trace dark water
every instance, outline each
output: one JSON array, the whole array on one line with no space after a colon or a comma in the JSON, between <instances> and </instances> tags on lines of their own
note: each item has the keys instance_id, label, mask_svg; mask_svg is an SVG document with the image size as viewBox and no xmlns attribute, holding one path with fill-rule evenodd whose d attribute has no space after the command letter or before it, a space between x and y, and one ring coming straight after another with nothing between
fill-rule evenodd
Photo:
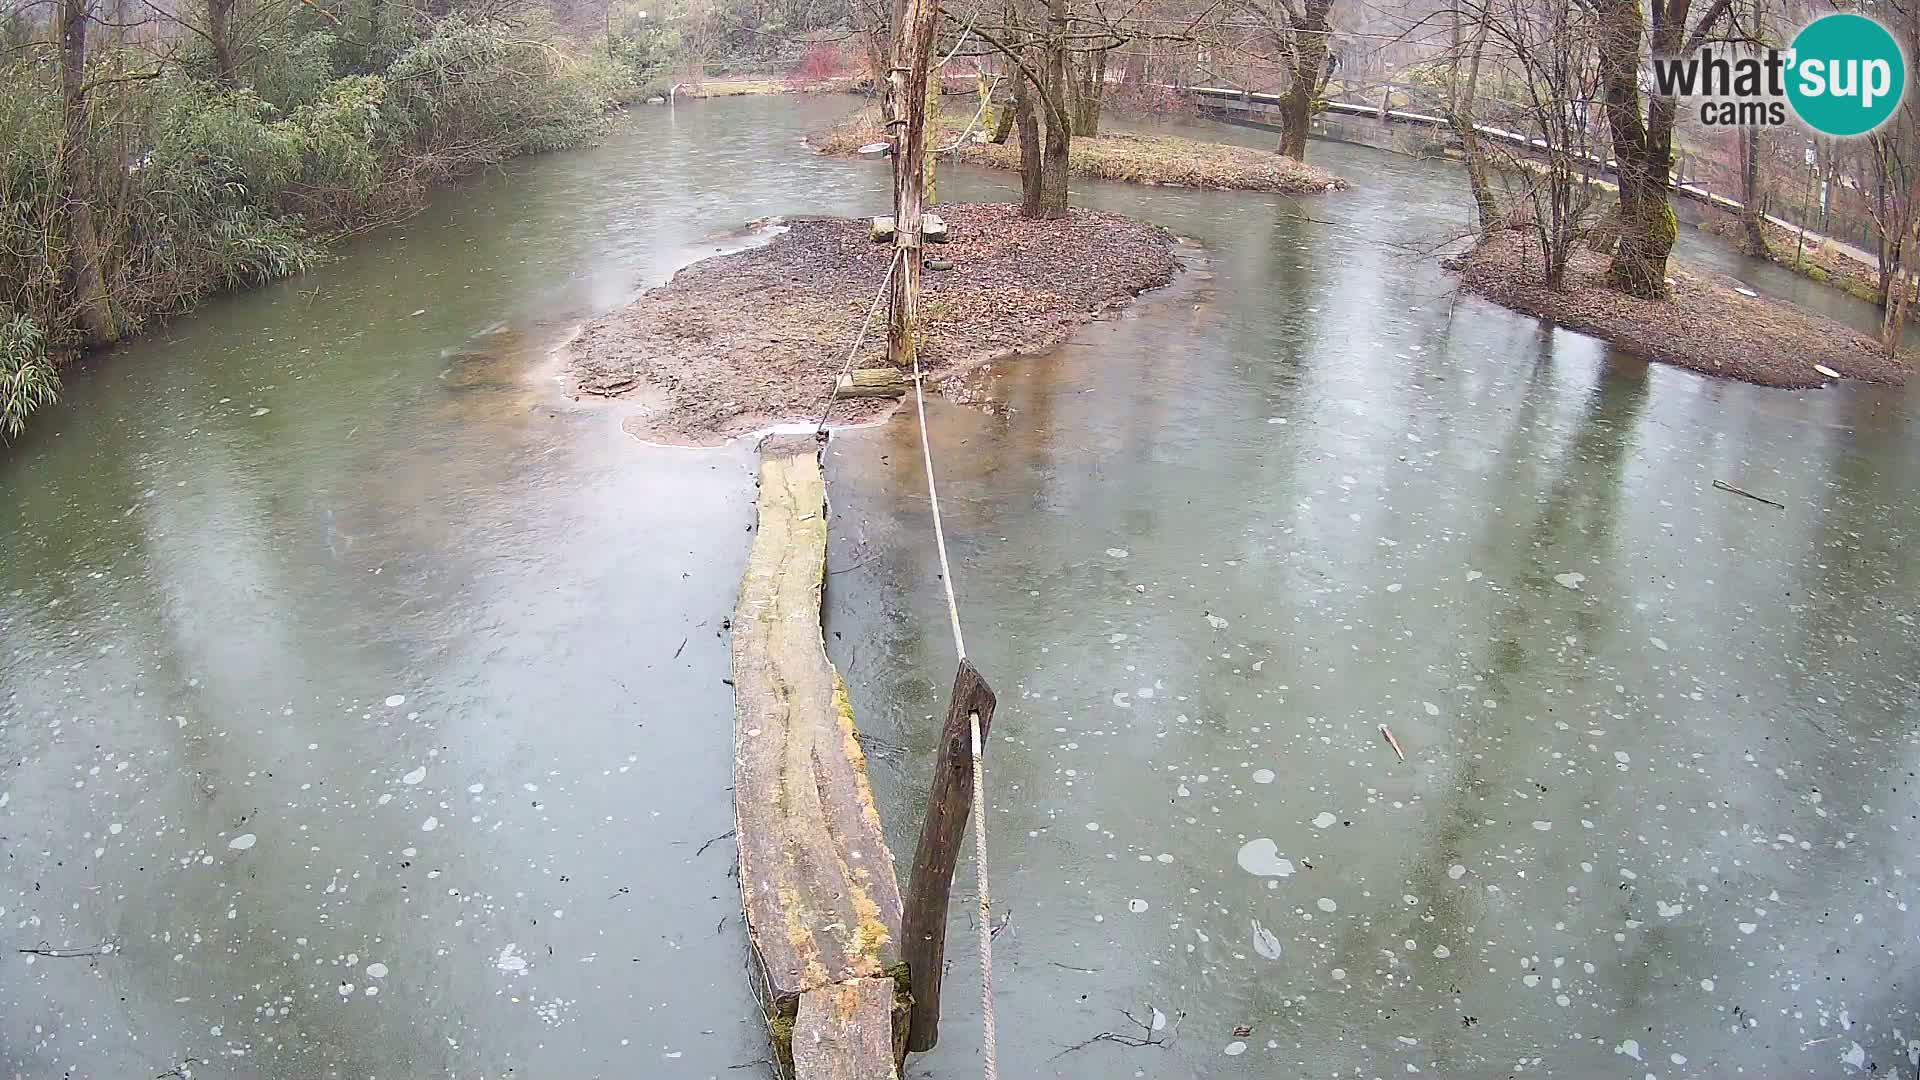
<instances>
[{"instance_id":1,"label":"dark water","mask_svg":"<svg viewBox=\"0 0 1920 1080\"><path fill-rule=\"evenodd\" d=\"M1207 255L1172 292L991 383L1003 409L931 408L970 651L1001 690L990 789L996 899L1014 920L995 946L1005 1076L1486 1075L1635 1076L1912 1074L1915 650L1913 398L1859 391L1765 392L1608 357L1594 342L1452 295L1420 247L1464 212L1449 169L1334 145L1314 147L1357 191L1310 201L1096 186L1080 196L1199 238ZM294 283L221 302L70 378L66 400L0 468L0 787L0 919L12 947L114 945L107 956L0 960L0 1067L22 1077L214 1076L735 1077L765 1052L745 969L728 841L731 733L724 638L751 511L750 448L645 448L619 431L619 408L577 408L556 394L544 353L570 326L728 240L719 234L769 213L868 213L883 200L883 165L816 160L797 141L844 103L783 98L639 111L600 149L533 160L445 195L428 214ZM875 744L874 774L902 859L953 659L928 543L916 429L907 418L835 440L829 638ZM957 903L943 1045L913 1075L974 1076L979 1042L966 904ZM1159 1007L1172 1045L1064 1049ZM943 197L1005 198L1006 177L956 172ZM1742 271L1758 288L1851 304L1759 265ZM1787 504L1779 510L1712 488L1718 478ZM1396 764L1376 728L1386 722L1410 756Z\"/></svg>"}]
</instances>

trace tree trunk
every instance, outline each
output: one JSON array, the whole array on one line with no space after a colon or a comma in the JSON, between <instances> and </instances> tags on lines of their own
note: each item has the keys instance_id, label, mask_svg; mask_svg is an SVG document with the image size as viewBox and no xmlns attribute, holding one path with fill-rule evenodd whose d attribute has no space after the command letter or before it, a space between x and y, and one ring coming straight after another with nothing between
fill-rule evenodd
<instances>
[{"instance_id":1,"label":"tree trunk","mask_svg":"<svg viewBox=\"0 0 1920 1080\"><path fill-rule=\"evenodd\" d=\"M1881 340L1882 348L1889 357L1895 355L1903 338L1916 273L1915 252L1920 249L1920 216L1912 213L1916 198L1920 200L1920 180L1916 180L1907 197L1908 214L1899 233L1899 256L1886 282Z\"/></svg>"},{"instance_id":2,"label":"tree trunk","mask_svg":"<svg viewBox=\"0 0 1920 1080\"><path fill-rule=\"evenodd\" d=\"M1621 233L1608 272L1611 285L1640 298L1665 298L1667 261L1677 237L1677 224L1669 202L1675 105L1673 99L1656 96L1647 103L1643 117L1639 84L1640 58L1647 31L1639 0L1601 0L1597 7L1600 19L1600 68L1605 107L1618 173ZM1686 29L1684 23L1685 3L1678 3L1678 26L1671 14L1658 24L1652 45L1656 55L1678 55Z\"/></svg>"},{"instance_id":3,"label":"tree trunk","mask_svg":"<svg viewBox=\"0 0 1920 1080\"><path fill-rule=\"evenodd\" d=\"M1760 128L1746 128L1737 133L1741 154L1743 188L1742 197L1740 249L1747 255L1764 258L1769 254L1764 228L1762 206L1764 198L1759 181L1759 144Z\"/></svg>"},{"instance_id":4,"label":"tree trunk","mask_svg":"<svg viewBox=\"0 0 1920 1080\"><path fill-rule=\"evenodd\" d=\"M1024 76L1016 73L1014 79L1014 96L1013 115L1018 137L1022 191L1022 217L1039 218L1044 216L1042 204L1042 173L1043 155L1038 122L1032 99L1032 93Z\"/></svg>"},{"instance_id":5,"label":"tree trunk","mask_svg":"<svg viewBox=\"0 0 1920 1080\"><path fill-rule=\"evenodd\" d=\"M1486 158L1479 141L1475 113L1476 88L1480 75L1485 44L1490 32L1490 22L1483 17L1479 20L1469 54L1469 65L1464 82L1460 79L1456 60L1453 72L1453 97L1449 118L1450 124L1460 142L1471 194L1475 204L1478 227L1483 234L1495 228L1500 219L1498 204L1491 187ZM1460 35L1460 12L1457 0L1454 7L1454 37L1457 51Z\"/></svg>"},{"instance_id":6,"label":"tree trunk","mask_svg":"<svg viewBox=\"0 0 1920 1080\"><path fill-rule=\"evenodd\" d=\"M221 86L230 88L235 85L235 58L231 34L231 20L235 0L207 0L209 23L209 38L215 59L215 80Z\"/></svg>"},{"instance_id":7,"label":"tree trunk","mask_svg":"<svg viewBox=\"0 0 1920 1080\"><path fill-rule=\"evenodd\" d=\"M119 335L105 282L100 245L93 216L95 189L85 78L89 0L61 0L61 69L64 125L60 159L61 198L67 246L66 283L75 312L74 317L89 346L111 344Z\"/></svg>"},{"instance_id":8,"label":"tree trunk","mask_svg":"<svg viewBox=\"0 0 1920 1080\"><path fill-rule=\"evenodd\" d=\"M1072 132L1075 136L1090 137L1098 136L1107 61L1107 52L1103 50L1086 54L1075 72Z\"/></svg>"},{"instance_id":9,"label":"tree trunk","mask_svg":"<svg viewBox=\"0 0 1920 1080\"><path fill-rule=\"evenodd\" d=\"M1311 122L1317 100L1330 74L1329 17L1333 0L1305 0L1297 23L1290 27L1291 56L1288 87L1280 102L1281 136L1277 150L1282 155L1304 162Z\"/></svg>"},{"instance_id":10,"label":"tree trunk","mask_svg":"<svg viewBox=\"0 0 1920 1080\"><path fill-rule=\"evenodd\" d=\"M1067 0L1048 0L1049 35L1042 45L1043 65L1041 94L1044 111L1044 144L1041 162L1039 216L1046 218L1064 217L1067 211L1069 183L1068 167L1073 129L1068 105L1071 92L1066 37L1071 26Z\"/></svg>"},{"instance_id":11,"label":"tree trunk","mask_svg":"<svg viewBox=\"0 0 1920 1080\"><path fill-rule=\"evenodd\" d=\"M925 138L929 124L928 103L937 0L909 0L907 20L894 37L895 54L889 80L890 93L902 117L895 126L894 183L895 244L899 261L891 281L888 359L897 366L909 366L915 361L919 290L922 270L922 202L925 190Z\"/></svg>"}]
</instances>

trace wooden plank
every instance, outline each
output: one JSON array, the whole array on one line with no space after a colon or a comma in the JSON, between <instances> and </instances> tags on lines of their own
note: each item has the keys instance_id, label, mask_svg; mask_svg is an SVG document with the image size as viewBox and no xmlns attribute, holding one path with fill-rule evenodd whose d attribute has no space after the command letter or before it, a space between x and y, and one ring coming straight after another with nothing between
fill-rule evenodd
<instances>
[{"instance_id":1,"label":"wooden plank","mask_svg":"<svg viewBox=\"0 0 1920 1080\"><path fill-rule=\"evenodd\" d=\"M989 734L997 697L968 659L959 662L935 760L930 793L914 860L903 918L902 953L908 965L912 999L909 1012L907 1050L924 1053L937 1043L945 939L951 882L959 852L964 845L973 792L972 715L978 713L983 749Z\"/></svg>"},{"instance_id":2,"label":"wooden plank","mask_svg":"<svg viewBox=\"0 0 1920 1080\"><path fill-rule=\"evenodd\" d=\"M782 1059L788 1057L781 1036L791 1031L800 998L805 992L856 979L890 978L897 968L900 901L892 856L884 841L845 689L825 654L820 621L827 534L826 499L816 440L802 436L767 439L761 446L758 522L732 626L736 714L735 807L739 876L758 981Z\"/></svg>"},{"instance_id":3,"label":"wooden plank","mask_svg":"<svg viewBox=\"0 0 1920 1080\"><path fill-rule=\"evenodd\" d=\"M808 1080L897 1080L896 1057L889 1033L896 985L889 979L860 979L804 992L800 998L791 1042L796 1076Z\"/></svg>"},{"instance_id":4,"label":"wooden plank","mask_svg":"<svg viewBox=\"0 0 1920 1080\"><path fill-rule=\"evenodd\" d=\"M836 380L835 397L839 399L881 397L902 397L906 391L909 382L900 370L890 367L856 369Z\"/></svg>"}]
</instances>

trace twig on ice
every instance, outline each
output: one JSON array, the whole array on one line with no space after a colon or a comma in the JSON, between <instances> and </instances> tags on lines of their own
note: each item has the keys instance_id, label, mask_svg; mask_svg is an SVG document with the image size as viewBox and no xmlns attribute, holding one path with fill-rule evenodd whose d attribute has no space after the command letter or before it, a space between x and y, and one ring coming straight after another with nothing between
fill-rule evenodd
<instances>
[{"instance_id":1,"label":"twig on ice","mask_svg":"<svg viewBox=\"0 0 1920 1080\"><path fill-rule=\"evenodd\" d=\"M1142 1029L1142 1035L1108 1031L1100 1033L1082 1042L1065 1048L1055 1055L1054 1059L1103 1041L1113 1042L1130 1047L1169 1046L1177 1036L1180 1025L1185 1015L1184 1010L1175 1014L1170 1029L1165 1015L1149 1004L1147 1008L1149 1019L1144 1021L1125 1010L1121 1010L1123 1016ZM1165 1035L1159 1034L1165 1028Z\"/></svg>"},{"instance_id":2,"label":"twig on ice","mask_svg":"<svg viewBox=\"0 0 1920 1080\"><path fill-rule=\"evenodd\" d=\"M1378 725L1381 733L1396 755L1400 762L1406 761L1404 753L1390 729L1386 724L1382 723Z\"/></svg>"},{"instance_id":3,"label":"twig on ice","mask_svg":"<svg viewBox=\"0 0 1920 1080\"><path fill-rule=\"evenodd\" d=\"M1752 500L1781 509L1786 509L1785 504L1758 495L1720 480L1716 479L1711 482L1714 488L1743 496Z\"/></svg>"},{"instance_id":4,"label":"twig on ice","mask_svg":"<svg viewBox=\"0 0 1920 1080\"><path fill-rule=\"evenodd\" d=\"M92 946L68 948L54 948L44 942L37 946L16 949L18 953L52 958L92 957L111 954L115 949L115 942L107 941Z\"/></svg>"}]
</instances>

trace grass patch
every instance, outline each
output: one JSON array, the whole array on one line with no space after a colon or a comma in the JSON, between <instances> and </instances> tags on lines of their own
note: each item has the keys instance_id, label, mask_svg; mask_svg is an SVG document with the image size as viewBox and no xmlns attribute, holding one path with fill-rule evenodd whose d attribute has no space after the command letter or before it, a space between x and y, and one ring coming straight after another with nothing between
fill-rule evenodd
<instances>
[{"instance_id":1,"label":"grass patch","mask_svg":"<svg viewBox=\"0 0 1920 1080\"><path fill-rule=\"evenodd\" d=\"M1203 189L1311 193L1347 188L1347 182L1334 174L1287 157L1257 149L1156 134L1116 132L1073 139L1069 163L1070 175L1080 178ZM829 154L851 154L863 145L884 140L877 108L868 106L809 139L814 148ZM1019 147L1011 138L1006 145L968 141L948 157L953 160L1018 171ZM971 116L962 117L940 116L931 145L942 148L956 142Z\"/></svg>"}]
</instances>

